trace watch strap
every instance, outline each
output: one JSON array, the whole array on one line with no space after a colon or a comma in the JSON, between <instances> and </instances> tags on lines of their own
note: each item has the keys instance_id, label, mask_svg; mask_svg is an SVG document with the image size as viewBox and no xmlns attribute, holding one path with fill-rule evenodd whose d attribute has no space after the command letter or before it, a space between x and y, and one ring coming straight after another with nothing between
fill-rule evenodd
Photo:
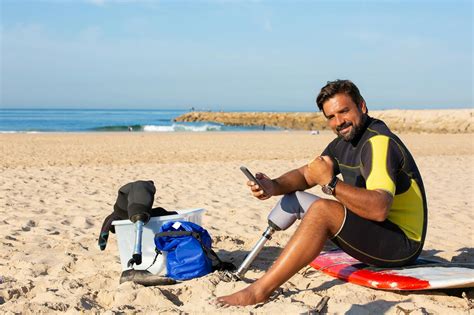
<instances>
[{"instance_id":1,"label":"watch strap","mask_svg":"<svg viewBox=\"0 0 474 315\"><path fill-rule=\"evenodd\" d=\"M336 176L334 176L328 185L329 186L334 190L336 185L337 185L338 179Z\"/></svg>"},{"instance_id":2,"label":"watch strap","mask_svg":"<svg viewBox=\"0 0 474 315\"><path fill-rule=\"evenodd\" d=\"M335 191L335 188L337 184L338 180L339 179L335 176L334 176L329 183L323 186L322 189L323 192L330 195L334 195Z\"/></svg>"}]
</instances>

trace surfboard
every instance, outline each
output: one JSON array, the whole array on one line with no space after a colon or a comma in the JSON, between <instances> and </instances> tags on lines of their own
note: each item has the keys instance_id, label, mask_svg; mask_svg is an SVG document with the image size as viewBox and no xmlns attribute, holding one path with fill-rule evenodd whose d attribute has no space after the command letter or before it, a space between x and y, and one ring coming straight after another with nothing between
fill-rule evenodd
<instances>
[{"instance_id":1,"label":"surfboard","mask_svg":"<svg viewBox=\"0 0 474 315\"><path fill-rule=\"evenodd\" d=\"M314 261L310 263L310 266L333 277L359 285L371 288L396 291L403 291L458 288L467 288L474 287L474 263L447 263L424 259L419 259L413 265L396 268L380 268L367 265L350 256L341 250L335 250L320 254Z\"/></svg>"}]
</instances>

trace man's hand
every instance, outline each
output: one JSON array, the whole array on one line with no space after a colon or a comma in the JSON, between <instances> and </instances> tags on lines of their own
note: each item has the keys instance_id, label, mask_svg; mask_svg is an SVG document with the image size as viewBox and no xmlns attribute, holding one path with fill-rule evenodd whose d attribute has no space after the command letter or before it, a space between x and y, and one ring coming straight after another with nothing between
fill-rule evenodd
<instances>
[{"instance_id":1,"label":"man's hand","mask_svg":"<svg viewBox=\"0 0 474 315\"><path fill-rule=\"evenodd\" d=\"M273 194L274 196L275 186L274 188L275 183L266 175L262 173L256 173L256 179L260 182L261 186L253 181L248 181L247 184L250 188L252 192L253 196L261 200L265 200L270 198Z\"/></svg>"},{"instance_id":2,"label":"man's hand","mask_svg":"<svg viewBox=\"0 0 474 315\"><path fill-rule=\"evenodd\" d=\"M333 167L333 162L329 156L317 156L314 160L310 162L304 170L304 176L308 185L313 186L318 185L325 185L329 183L334 176Z\"/></svg>"}]
</instances>

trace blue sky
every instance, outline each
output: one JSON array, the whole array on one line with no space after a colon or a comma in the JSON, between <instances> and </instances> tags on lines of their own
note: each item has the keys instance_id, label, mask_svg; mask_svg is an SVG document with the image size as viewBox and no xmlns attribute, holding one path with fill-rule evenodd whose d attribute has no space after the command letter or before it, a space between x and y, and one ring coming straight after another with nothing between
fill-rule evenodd
<instances>
[{"instance_id":1,"label":"blue sky","mask_svg":"<svg viewBox=\"0 0 474 315\"><path fill-rule=\"evenodd\" d=\"M445 108L473 106L473 5L470 1L192 1L34 0L1 0L1 77L0 108L129 108L186 109L191 108L221 110L315 110L315 97L326 81L341 78L351 79L358 85L370 109L405 108Z\"/></svg>"}]
</instances>

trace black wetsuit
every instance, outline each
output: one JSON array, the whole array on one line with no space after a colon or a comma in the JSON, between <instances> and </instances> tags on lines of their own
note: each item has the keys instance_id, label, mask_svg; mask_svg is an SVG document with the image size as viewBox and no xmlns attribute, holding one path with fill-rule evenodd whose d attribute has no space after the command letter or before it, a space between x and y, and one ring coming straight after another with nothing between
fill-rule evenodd
<instances>
[{"instance_id":1,"label":"black wetsuit","mask_svg":"<svg viewBox=\"0 0 474 315\"><path fill-rule=\"evenodd\" d=\"M377 222L362 218L355 214L350 209L346 209L346 218L340 231L332 240L345 251L354 257L364 262L379 266L398 266L407 264L415 260L421 252L426 234L427 222L427 208L425 192L420 173L411 154L398 137L391 132L384 122L368 117L363 130L357 137L350 142L346 142L340 136L332 141L322 153L331 157L335 163L334 171L335 175L341 174L345 183L370 190L378 189L388 191L393 197L393 203L385 221Z\"/></svg>"}]
</instances>

